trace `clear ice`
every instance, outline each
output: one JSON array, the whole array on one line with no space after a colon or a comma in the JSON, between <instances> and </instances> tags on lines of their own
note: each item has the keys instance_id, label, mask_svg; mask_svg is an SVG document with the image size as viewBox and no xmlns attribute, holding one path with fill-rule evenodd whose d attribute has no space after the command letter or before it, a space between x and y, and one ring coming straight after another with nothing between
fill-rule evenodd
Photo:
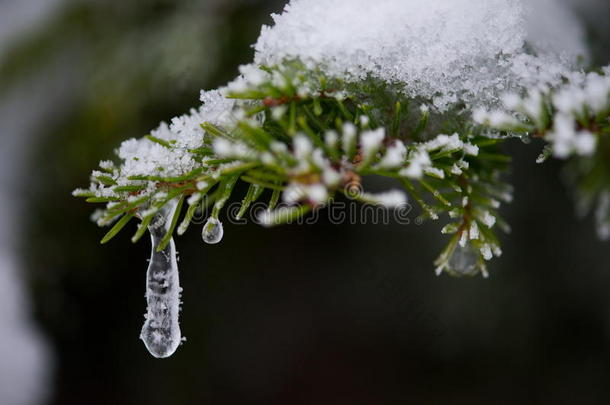
<instances>
[{"instance_id":1,"label":"clear ice","mask_svg":"<svg viewBox=\"0 0 610 405\"><path fill-rule=\"evenodd\" d=\"M216 244L221 241L224 234L223 226L221 222L216 218L210 217L204 226L202 233L202 237L205 243L210 244Z\"/></svg>"},{"instance_id":2,"label":"clear ice","mask_svg":"<svg viewBox=\"0 0 610 405\"><path fill-rule=\"evenodd\" d=\"M476 272L479 256L476 250L472 246L468 245L463 247L458 245L452 255L449 261L448 265L449 269L460 275L470 275Z\"/></svg>"},{"instance_id":3,"label":"clear ice","mask_svg":"<svg viewBox=\"0 0 610 405\"><path fill-rule=\"evenodd\" d=\"M156 358L167 358L175 352L181 341L181 333L178 320L180 308L180 297L181 289L179 285L179 278L175 245L173 237L162 252L157 252L157 248L168 231L170 219L173 214L176 205L173 201L157 215L148 228L151 236L152 246L151 256L146 276L146 291L147 309L146 320L142 328L140 336L149 352Z\"/></svg>"}]
</instances>

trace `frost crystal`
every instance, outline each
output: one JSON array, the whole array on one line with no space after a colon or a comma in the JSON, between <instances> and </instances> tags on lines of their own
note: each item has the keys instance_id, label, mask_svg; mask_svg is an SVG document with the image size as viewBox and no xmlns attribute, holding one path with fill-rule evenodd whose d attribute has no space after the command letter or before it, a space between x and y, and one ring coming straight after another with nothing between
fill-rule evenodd
<instances>
[{"instance_id":1,"label":"frost crystal","mask_svg":"<svg viewBox=\"0 0 610 405\"><path fill-rule=\"evenodd\" d=\"M599 142L599 136L596 126L602 123L610 107L610 76L596 73L583 74L577 71L566 76L565 83L555 88L543 88L535 87L527 89L528 93L522 97L513 93L505 94L502 98L504 106L511 113L497 109L489 111L483 108L478 109L472 114L475 121L498 130L539 132L550 145L537 161L541 163L552 154L556 157L564 159L574 156L590 156L595 153ZM600 118L599 123L593 123Z\"/></svg>"},{"instance_id":2,"label":"frost crystal","mask_svg":"<svg viewBox=\"0 0 610 405\"><path fill-rule=\"evenodd\" d=\"M386 153L383 158L379 163L378 166L383 169L392 169L397 168L401 166L405 160L407 152L407 148L402 141L398 140L391 146L387 149Z\"/></svg>"},{"instance_id":3,"label":"frost crystal","mask_svg":"<svg viewBox=\"0 0 610 405\"><path fill-rule=\"evenodd\" d=\"M163 123L155 130L151 132L152 137L160 141L160 143L147 138L135 139L130 139L122 143L118 151L119 157L124 161L120 169L122 180L132 176L146 176L157 173L166 177L173 176L178 176L193 169L196 163L187 151L201 146L205 135L200 125L206 121L218 125L228 125L232 119L231 113L234 105L233 101L222 96L220 91L202 92L201 100L204 104L197 110L193 109L188 115L173 118L170 125ZM162 143L171 144L174 148L167 148Z\"/></svg>"},{"instance_id":4,"label":"frost crystal","mask_svg":"<svg viewBox=\"0 0 610 405\"><path fill-rule=\"evenodd\" d=\"M408 167L400 171L400 175L411 178L416 179L423 177L424 170L429 168L431 164L431 160L427 151L419 149L411 153L410 158L410 163Z\"/></svg>"},{"instance_id":5,"label":"frost crystal","mask_svg":"<svg viewBox=\"0 0 610 405\"><path fill-rule=\"evenodd\" d=\"M392 190L384 193L374 194L364 193L360 198L364 201L373 204L384 206L389 208L404 207L407 205L407 197L402 191L398 190Z\"/></svg>"}]
</instances>

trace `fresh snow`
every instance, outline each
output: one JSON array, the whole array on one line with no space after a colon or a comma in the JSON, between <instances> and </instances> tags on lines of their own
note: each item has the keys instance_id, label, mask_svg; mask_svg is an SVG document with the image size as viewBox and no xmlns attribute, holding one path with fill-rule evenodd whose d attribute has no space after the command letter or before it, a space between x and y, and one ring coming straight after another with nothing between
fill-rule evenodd
<instances>
[{"instance_id":1,"label":"fresh snow","mask_svg":"<svg viewBox=\"0 0 610 405\"><path fill-rule=\"evenodd\" d=\"M264 27L256 44L255 64L240 67L241 76L224 89L202 92L202 106L159 126L151 135L174 146L171 150L146 138L126 140L117 151L122 162L116 178L119 185L127 184L131 176L179 176L192 170L198 165L187 151L202 146L205 134L200 124L208 122L221 127L231 127L240 116L236 113L235 101L225 97L227 91L243 89L269 79L268 74L258 69L256 64L279 64L286 58L299 58L309 66L324 67L326 74L356 81L370 75L404 86L411 95L430 99L438 110L442 110L461 100L473 107L489 107L500 103L503 94L542 84L557 84L562 76L568 73L579 55L587 55L582 27L561 0L431 0L424 2L413 0L332 0L292 0L280 15L274 15L275 26ZM222 155L229 157L249 156L251 152L243 145L230 145L219 141L214 145ZM345 150L352 150L356 141L356 126L347 122L343 128L341 141ZM392 167L405 152L398 146L389 152L382 166ZM373 153L380 139L370 133L362 139ZM514 123L513 117L496 113L486 118L494 123L502 121ZM298 136L295 145L299 155L309 155L308 145L299 143ZM112 196L112 191L101 186L93 190L100 196ZM411 166L411 177L418 177L423 169L417 164ZM526 43L540 54L535 56L525 53ZM427 112L431 106L423 104L422 111ZM272 161L273 157L270 153L265 160ZM282 113L282 109L277 107L273 112ZM331 135L326 141L336 142ZM274 81L286 80L273 76Z\"/></svg>"},{"instance_id":2,"label":"fresh snow","mask_svg":"<svg viewBox=\"0 0 610 405\"><path fill-rule=\"evenodd\" d=\"M541 80L557 83L561 73L581 55L586 56L583 31L576 19L564 5L558 0L414 0L292 0L285 8L282 14L273 15L274 26L264 26L256 46L255 63L268 65L279 64L285 59L298 58L311 66L323 65L328 74L351 80L359 80L371 75L389 82L405 84L411 94L433 99L436 106L442 109L461 99L474 104L496 102L500 92L524 83L534 83ZM526 42L541 55L536 57L524 53Z\"/></svg>"}]
</instances>

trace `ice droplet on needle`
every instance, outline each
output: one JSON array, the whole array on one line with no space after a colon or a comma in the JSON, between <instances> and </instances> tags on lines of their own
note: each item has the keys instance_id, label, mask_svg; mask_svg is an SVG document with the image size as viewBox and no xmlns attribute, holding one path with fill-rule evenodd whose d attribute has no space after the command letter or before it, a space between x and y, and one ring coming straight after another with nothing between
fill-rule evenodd
<instances>
[{"instance_id":1,"label":"ice droplet on needle","mask_svg":"<svg viewBox=\"0 0 610 405\"><path fill-rule=\"evenodd\" d=\"M216 218L210 217L206 223L203 228L202 235L204 242L208 244L215 244L219 243L222 239L224 232L222 223Z\"/></svg>"},{"instance_id":2,"label":"ice droplet on needle","mask_svg":"<svg viewBox=\"0 0 610 405\"><path fill-rule=\"evenodd\" d=\"M448 263L448 268L456 273L460 275L470 275L476 272L477 268L477 262L479 257L475 249L469 244L462 246L458 244L450 259Z\"/></svg>"}]
</instances>

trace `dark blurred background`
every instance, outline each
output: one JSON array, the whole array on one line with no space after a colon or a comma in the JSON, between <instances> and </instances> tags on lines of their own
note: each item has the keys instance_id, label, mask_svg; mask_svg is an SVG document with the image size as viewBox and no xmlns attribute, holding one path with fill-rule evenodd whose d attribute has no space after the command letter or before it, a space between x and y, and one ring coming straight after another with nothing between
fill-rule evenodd
<instances>
[{"instance_id":1,"label":"dark blurred background","mask_svg":"<svg viewBox=\"0 0 610 405\"><path fill-rule=\"evenodd\" d=\"M433 403L610 403L610 245L597 241L591 218L577 219L571 197L561 178L561 163L535 164L541 145L509 144L515 158L511 179L516 187L515 202L503 211L514 231L503 239L505 255L492 263L490 280L435 277L432 263L444 242L437 224L383 225L332 225L323 219L317 224L267 229L226 224L224 242L215 246L204 245L196 228L178 239L183 296L182 331L188 339L169 360L151 358L138 338L145 310L144 287L148 242L131 245L129 231L102 247L98 243L104 232L89 221L94 208L71 196L72 189L87 185L90 171L126 138L142 136L159 123L198 105L199 89L214 89L236 76L238 64L250 62L261 24L271 24L270 13L282 10L282 0L7 0L0 0L0 308L0 404L376 404ZM610 61L609 8L605 1L573 2L586 24L596 63Z\"/></svg>"}]
</instances>

